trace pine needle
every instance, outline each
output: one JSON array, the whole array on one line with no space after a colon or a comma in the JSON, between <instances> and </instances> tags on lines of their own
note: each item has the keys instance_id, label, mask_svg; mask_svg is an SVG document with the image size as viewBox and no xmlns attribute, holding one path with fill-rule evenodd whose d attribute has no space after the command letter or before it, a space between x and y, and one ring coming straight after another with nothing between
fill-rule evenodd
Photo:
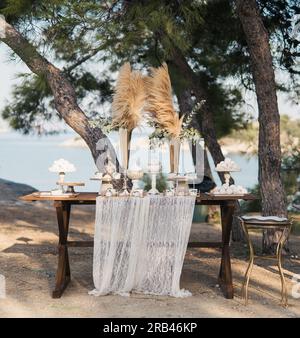
<instances>
[{"instance_id":1,"label":"pine needle","mask_svg":"<svg viewBox=\"0 0 300 338\"><path fill-rule=\"evenodd\" d=\"M146 97L145 86L143 75L139 72L135 71L131 72L131 67L129 63L125 63L121 68L119 74L116 85L115 92L113 99L112 108L113 126L130 130L134 129L139 123L141 119L141 113L143 109Z\"/></svg>"},{"instance_id":2,"label":"pine needle","mask_svg":"<svg viewBox=\"0 0 300 338\"><path fill-rule=\"evenodd\" d=\"M174 108L172 96L172 90L171 83L166 62L160 67L151 69L151 73L149 77L145 80L146 84L147 92L147 102L146 109L159 127L164 130L173 137L178 137L181 131L183 116L180 119L178 114Z\"/></svg>"}]
</instances>

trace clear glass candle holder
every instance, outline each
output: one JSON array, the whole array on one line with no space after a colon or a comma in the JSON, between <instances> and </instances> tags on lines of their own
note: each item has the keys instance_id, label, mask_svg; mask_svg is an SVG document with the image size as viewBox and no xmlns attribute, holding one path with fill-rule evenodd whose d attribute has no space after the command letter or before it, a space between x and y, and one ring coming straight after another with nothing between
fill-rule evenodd
<instances>
[{"instance_id":1,"label":"clear glass candle holder","mask_svg":"<svg viewBox=\"0 0 300 338\"><path fill-rule=\"evenodd\" d=\"M165 192L165 196L174 196L175 194L175 193L174 189L167 189Z\"/></svg>"},{"instance_id":2,"label":"clear glass candle holder","mask_svg":"<svg viewBox=\"0 0 300 338\"><path fill-rule=\"evenodd\" d=\"M189 189L189 195L192 196L197 196L198 192L198 190L193 188L194 189Z\"/></svg>"}]
</instances>

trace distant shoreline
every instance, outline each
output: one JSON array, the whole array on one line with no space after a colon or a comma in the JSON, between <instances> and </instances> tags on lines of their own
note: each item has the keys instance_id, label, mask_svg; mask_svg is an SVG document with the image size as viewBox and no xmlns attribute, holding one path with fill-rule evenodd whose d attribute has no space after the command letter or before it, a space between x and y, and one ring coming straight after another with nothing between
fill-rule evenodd
<instances>
[{"instance_id":1,"label":"distant shoreline","mask_svg":"<svg viewBox=\"0 0 300 338\"><path fill-rule=\"evenodd\" d=\"M29 185L15 182L3 179L0 179L0 202L17 201L19 196L20 196L31 193L37 190L33 187Z\"/></svg>"},{"instance_id":2,"label":"distant shoreline","mask_svg":"<svg viewBox=\"0 0 300 338\"><path fill-rule=\"evenodd\" d=\"M8 128L4 128L0 127L0 134L3 134L11 132L12 131Z\"/></svg>"},{"instance_id":3,"label":"distant shoreline","mask_svg":"<svg viewBox=\"0 0 300 338\"><path fill-rule=\"evenodd\" d=\"M221 147L224 154L225 155L230 154L228 153L235 154L245 154L252 155L255 153L255 149L249 144L245 142L239 142L237 143L235 139L231 138L224 138L220 140ZM87 148L88 148L87 144L85 142L81 137L77 136L68 139L59 144L60 147Z\"/></svg>"},{"instance_id":4,"label":"distant shoreline","mask_svg":"<svg viewBox=\"0 0 300 338\"><path fill-rule=\"evenodd\" d=\"M81 137L77 136L74 137L69 139L68 139L62 142L59 146L62 147L66 147L83 148L88 148L88 147L86 143Z\"/></svg>"}]
</instances>

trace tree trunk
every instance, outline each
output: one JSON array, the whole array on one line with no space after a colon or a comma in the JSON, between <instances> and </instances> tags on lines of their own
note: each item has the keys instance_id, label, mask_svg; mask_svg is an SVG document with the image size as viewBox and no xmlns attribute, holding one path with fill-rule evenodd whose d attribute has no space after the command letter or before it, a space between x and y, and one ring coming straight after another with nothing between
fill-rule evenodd
<instances>
[{"instance_id":1,"label":"tree trunk","mask_svg":"<svg viewBox=\"0 0 300 338\"><path fill-rule=\"evenodd\" d=\"M246 38L250 54L253 78L255 85L259 111L259 147L258 151L259 159L259 176L260 188L262 199L262 211L263 215L287 216L287 212L285 194L281 178L281 159L280 136L280 118L277 100L275 79L269 42L269 35L264 25L255 0L235 0L237 10ZM274 248L278 240L278 233L270 231L264 235L263 242L263 250L266 252L274 252Z\"/></svg>"},{"instance_id":2,"label":"tree trunk","mask_svg":"<svg viewBox=\"0 0 300 338\"><path fill-rule=\"evenodd\" d=\"M191 112L191 91L193 92L198 102L205 100L205 104L201 108L200 124L198 128L204 138L205 142L212 157L215 165L224 160L224 156L218 142L215 127L212 110L211 109L206 91L201 85L200 79L198 77L190 67L181 51L174 47L172 58L168 62L177 74L179 71L185 80L184 84L188 89L177 91L182 94L177 95L179 105L181 110ZM233 241L241 241L245 238L239 221L237 217L240 215L240 206L238 202L236 204L235 214L233 219L232 238ZM223 173L218 173L223 184L225 181ZM206 164L210 172L210 166ZM234 184L233 178L230 183Z\"/></svg>"},{"instance_id":3,"label":"tree trunk","mask_svg":"<svg viewBox=\"0 0 300 338\"><path fill-rule=\"evenodd\" d=\"M189 86L190 91L194 91L193 92L198 102L200 102L203 100L207 100L201 108L200 126L199 124L200 131L203 136L208 149L212 156L215 165L225 159L220 146L217 139L213 117L207 98L206 91L201 85L199 79L187 62L183 54L174 46L172 57L168 62L171 66L177 68L181 75L186 81ZM225 182L223 173L219 173L220 178L222 182Z\"/></svg>"},{"instance_id":4,"label":"tree trunk","mask_svg":"<svg viewBox=\"0 0 300 338\"><path fill-rule=\"evenodd\" d=\"M27 40L13 27L2 18L0 18L1 22L0 23L5 30L4 36L0 36L0 41L2 41L14 51L23 61L33 73L44 76L46 79L53 93L55 102L55 106L58 112L68 125L84 139L88 146L97 165L99 170L103 171L103 161L96 160L103 157L104 153L107 151L104 147L97 149L97 142L101 139L103 139L107 145L108 151L113 158L115 155L114 150L108 139L99 128L92 128L89 123L88 119L77 103L75 91L72 85L65 77L62 72L41 55L31 43Z\"/></svg>"}]
</instances>

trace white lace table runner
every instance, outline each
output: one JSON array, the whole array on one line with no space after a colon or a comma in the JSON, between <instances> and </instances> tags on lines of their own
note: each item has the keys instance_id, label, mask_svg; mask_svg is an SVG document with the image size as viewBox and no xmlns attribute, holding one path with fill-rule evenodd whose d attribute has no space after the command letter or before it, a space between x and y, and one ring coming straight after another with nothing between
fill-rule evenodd
<instances>
[{"instance_id":1,"label":"white lace table runner","mask_svg":"<svg viewBox=\"0 0 300 338\"><path fill-rule=\"evenodd\" d=\"M132 291L158 295L168 295L178 297L187 296L191 293L179 287L181 272L190 232L195 202L195 197L189 196L148 196L143 198L135 197L110 198L104 197L97 197L94 248L93 276L95 288L90 294L99 295L105 295L109 293L115 293L127 296Z\"/></svg>"}]
</instances>

